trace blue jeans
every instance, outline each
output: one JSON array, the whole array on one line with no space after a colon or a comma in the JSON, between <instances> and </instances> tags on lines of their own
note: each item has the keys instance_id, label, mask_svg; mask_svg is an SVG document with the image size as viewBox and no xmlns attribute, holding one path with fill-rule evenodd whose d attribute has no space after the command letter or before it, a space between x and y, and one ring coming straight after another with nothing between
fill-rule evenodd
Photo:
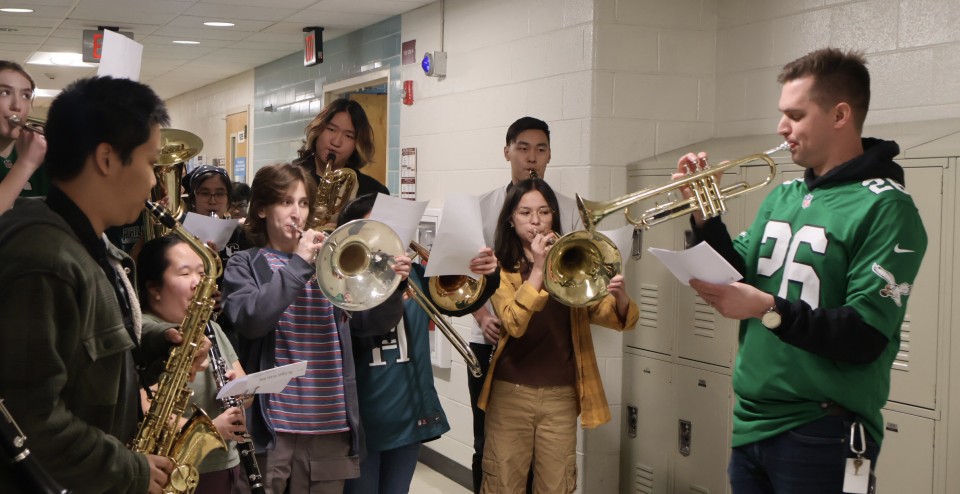
<instances>
[{"instance_id":1,"label":"blue jeans","mask_svg":"<svg viewBox=\"0 0 960 494\"><path fill-rule=\"evenodd\" d=\"M344 494L407 494L416 468L421 442L411 444L393 449L369 454L360 464L360 478L347 479L344 490Z\"/></svg>"},{"instance_id":2,"label":"blue jeans","mask_svg":"<svg viewBox=\"0 0 960 494\"><path fill-rule=\"evenodd\" d=\"M775 436L753 443L733 448L728 472L733 494L776 494L841 493L847 458L856 456L850 449L849 439L851 422L835 416L827 416ZM871 461L871 469L875 467L880 448L869 433L865 431L867 448L863 456ZM861 449L858 437L856 449Z\"/></svg>"}]
</instances>

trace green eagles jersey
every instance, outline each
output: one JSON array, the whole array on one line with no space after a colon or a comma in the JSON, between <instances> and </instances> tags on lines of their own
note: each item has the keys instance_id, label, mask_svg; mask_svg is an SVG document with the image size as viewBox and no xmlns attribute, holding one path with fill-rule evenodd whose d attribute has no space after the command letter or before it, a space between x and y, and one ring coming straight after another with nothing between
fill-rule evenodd
<instances>
[{"instance_id":1,"label":"green eagles jersey","mask_svg":"<svg viewBox=\"0 0 960 494\"><path fill-rule=\"evenodd\" d=\"M46 197L50 186L50 182L47 175L46 164L43 162L30 178L19 195L19 197ZM0 167L0 182L6 177L13 165L18 160L18 154L15 147L8 158L0 158L3 163Z\"/></svg>"},{"instance_id":2,"label":"green eagles jersey","mask_svg":"<svg viewBox=\"0 0 960 494\"><path fill-rule=\"evenodd\" d=\"M879 443L883 436L881 409L889 396L891 366L900 345L900 331L911 289L927 245L927 237L919 214L908 192L896 181L878 178L863 181L827 183L811 192L801 178L778 186L764 201L753 225L734 240L734 247L747 263L746 283L792 302L802 300L817 310L852 306L865 322L883 333L890 341L878 360L868 364L852 364L821 357L781 341L755 317L741 322L733 385L738 399L734 410L733 447L748 444L773 436L824 416L819 404L833 401L858 414L871 434Z\"/></svg>"},{"instance_id":3,"label":"green eagles jersey","mask_svg":"<svg viewBox=\"0 0 960 494\"><path fill-rule=\"evenodd\" d=\"M413 300L406 300L404 316L400 325L382 337L375 347L356 357L357 386L361 418L366 439L367 450L372 453L389 450L417 442L435 439L450 430L436 390L430 357L431 343L430 318ZM423 271L422 266L414 263L409 282L420 281Z\"/></svg>"}]
</instances>

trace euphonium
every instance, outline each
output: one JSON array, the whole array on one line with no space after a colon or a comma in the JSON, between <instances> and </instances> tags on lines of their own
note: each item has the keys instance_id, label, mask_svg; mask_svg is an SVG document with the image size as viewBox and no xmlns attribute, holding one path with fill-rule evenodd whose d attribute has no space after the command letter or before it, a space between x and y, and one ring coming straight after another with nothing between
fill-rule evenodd
<instances>
[{"instance_id":1,"label":"euphonium","mask_svg":"<svg viewBox=\"0 0 960 494\"><path fill-rule=\"evenodd\" d=\"M223 270L219 256L187 231L160 206L147 201L147 210L167 228L186 242L200 257L204 265L204 275L191 300L179 329L183 340L181 345L172 349L149 410L141 423L137 434L128 446L131 450L141 453L168 457L174 461L174 469L164 490L164 494L192 494L197 485L199 477L197 466L211 451L219 448L226 449L226 444L207 414L194 404L192 408L193 415L182 429L177 426L194 391L187 386L194 360L202 345L206 325L211 315L214 305L212 295L217 289L216 280Z\"/></svg>"},{"instance_id":2,"label":"euphonium","mask_svg":"<svg viewBox=\"0 0 960 494\"><path fill-rule=\"evenodd\" d=\"M336 157L331 153L326 156L326 167L324 175L320 177L317 194L317 207L312 217L307 221L306 229L324 228L327 224L335 220L340 211L348 202L356 197L359 186L355 170L347 168L333 170L332 165Z\"/></svg>"}]
</instances>

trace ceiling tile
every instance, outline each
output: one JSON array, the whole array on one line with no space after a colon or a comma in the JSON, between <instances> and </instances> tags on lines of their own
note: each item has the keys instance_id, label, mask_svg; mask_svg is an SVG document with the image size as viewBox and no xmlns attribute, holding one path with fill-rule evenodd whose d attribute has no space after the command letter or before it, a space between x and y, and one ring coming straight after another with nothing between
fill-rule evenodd
<instances>
[{"instance_id":1,"label":"ceiling tile","mask_svg":"<svg viewBox=\"0 0 960 494\"><path fill-rule=\"evenodd\" d=\"M146 46L152 46L156 47L167 46L177 47L182 45L174 43L172 41L199 41L200 45L185 45L188 46L203 46L217 48L232 46L235 42L224 40L198 39L192 39L188 37L162 36L157 34L146 37L139 42Z\"/></svg>"},{"instance_id":2,"label":"ceiling tile","mask_svg":"<svg viewBox=\"0 0 960 494\"><path fill-rule=\"evenodd\" d=\"M188 9L183 15L212 18L215 19L224 18L252 20L260 20L279 21L292 15L299 11L299 9L288 9L271 7L269 8L206 3L197 3Z\"/></svg>"},{"instance_id":3,"label":"ceiling tile","mask_svg":"<svg viewBox=\"0 0 960 494\"><path fill-rule=\"evenodd\" d=\"M253 32L219 28L213 28L204 26L200 28L190 27L179 27L167 25L158 29L153 34L162 36L173 37L180 39L187 39L200 40L209 39L229 41L238 41L246 38L254 34Z\"/></svg>"},{"instance_id":4,"label":"ceiling tile","mask_svg":"<svg viewBox=\"0 0 960 494\"><path fill-rule=\"evenodd\" d=\"M14 14L0 13L0 26L17 28L22 26L55 28L62 20L62 18L25 16Z\"/></svg>"},{"instance_id":5,"label":"ceiling tile","mask_svg":"<svg viewBox=\"0 0 960 494\"><path fill-rule=\"evenodd\" d=\"M136 40L150 34L157 29L158 26L154 25L134 23L120 23L112 25L119 27L121 32L133 32ZM95 30L98 26L107 25L111 25L95 20L84 20L68 18L58 27L63 28L77 30Z\"/></svg>"},{"instance_id":6,"label":"ceiling tile","mask_svg":"<svg viewBox=\"0 0 960 494\"><path fill-rule=\"evenodd\" d=\"M59 6L51 6L36 4L31 1L10 1L4 0L2 8L20 8L33 9L35 12L27 13L19 13L7 14L15 17L25 19L32 17L64 18L70 10L69 7Z\"/></svg>"},{"instance_id":7,"label":"ceiling tile","mask_svg":"<svg viewBox=\"0 0 960 494\"><path fill-rule=\"evenodd\" d=\"M168 26L193 28L198 29L203 28L220 30L225 31L240 31L257 32L271 25L274 22L263 20L252 20L218 16L193 16L181 15L169 23ZM204 26L204 22L228 22L236 24L232 27L212 27Z\"/></svg>"},{"instance_id":8,"label":"ceiling tile","mask_svg":"<svg viewBox=\"0 0 960 494\"><path fill-rule=\"evenodd\" d=\"M413 1L409 2L403 1L379 0L323 0L309 8L312 10L319 10L335 12L361 13L387 15L394 16L420 7L430 2L422 1Z\"/></svg>"},{"instance_id":9,"label":"ceiling tile","mask_svg":"<svg viewBox=\"0 0 960 494\"><path fill-rule=\"evenodd\" d=\"M317 3L319 0L272 0L268 3L273 7L285 9L302 9ZM262 7L264 4L263 0L199 0L200 4L208 3L217 4L227 4L239 6L245 6Z\"/></svg>"},{"instance_id":10,"label":"ceiling tile","mask_svg":"<svg viewBox=\"0 0 960 494\"><path fill-rule=\"evenodd\" d=\"M351 27L358 28L370 25L390 17L386 15L324 11L320 10L315 10L310 8L284 20L288 23L298 23L302 26L316 26Z\"/></svg>"},{"instance_id":11,"label":"ceiling tile","mask_svg":"<svg viewBox=\"0 0 960 494\"><path fill-rule=\"evenodd\" d=\"M6 26L0 25L0 27L8 27L18 30L13 32L3 32L6 34L17 36L41 36L45 37L53 32L54 30L47 27L37 27L15 26Z\"/></svg>"}]
</instances>

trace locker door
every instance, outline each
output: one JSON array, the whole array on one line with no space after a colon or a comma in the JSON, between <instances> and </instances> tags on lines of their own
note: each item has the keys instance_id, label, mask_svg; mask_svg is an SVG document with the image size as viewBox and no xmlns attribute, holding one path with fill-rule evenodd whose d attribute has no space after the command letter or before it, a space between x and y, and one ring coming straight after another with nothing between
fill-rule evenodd
<instances>
[{"instance_id":1,"label":"locker door","mask_svg":"<svg viewBox=\"0 0 960 494\"><path fill-rule=\"evenodd\" d=\"M678 305L677 331L678 335L678 357L685 358L729 368L733 365L733 349L737 339L738 321L724 318L698 296L691 287L677 283ZM736 202L741 199L734 199L727 204L728 212L722 218L732 236L741 232L741 220ZM677 223L678 249L684 247L684 233L690 229L689 219L679 218L673 221ZM721 186L726 186L736 182L739 177L733 173L726 173L721 182Z\"/></svg>"},{"instance_id":2,"label":"locker door","mask_svg":"<svg viewBox=\"0 0 960 494\"><path fill-rule=\"evenodd\" d=\"M883 409L885 433L880 455L875 470L877 478L877 494L929 494L933 492L933 477L935 420Z\"/></svg>"},{"instance_id":3,"label":"locker door","mask_svg":"<svg viewBox=\"0 0 960 494\"><path fill-rule=\"evenodd\" d=\"M635 330L624 333L625 345L671 356L673 350L673 333L675 325L675 311L676 287L679 283L660 261L645 250L650 247L675 250L675 233L677 219L654 227L644 233L641 259L637 262L627 263L631 275L627 282L627 287L640 310L640 319ZM628 189L634 191L665 183L670 179L668 174L657 176L630 177ZM630 209L632 215L639 216L657 202L664 203L668 201L664 196L634 204Z\"/></svg>"},{"instance_id":4,"label":"locker door","mask_svg":"<svg viewBox=\"0 0 960 494\"><path fill-rule=\"evenodd\" d=\"M763 201L776 187L787 181L796 179L803 178L803 170L794 170L784 171L782 166L778 168L777 177L769 184L764 188L741 197L739 201L744 201L743 231L752 225ZM769 173L769 168L765 166L751 166L745 167L744 180L751 184L759 183L767 177ZM730 231L731 235L735 235L741 233Z\"/></svg>"},{"instance_id":5,"label":"locker door","mask_svg":"<svg viewBox=\"0 0 960 494\"><path fill-rule=\"evenodd\" d=\"M728 482L726 470L730 449L730 431L732 420L730 415L732 394L730 377L677 364L675 384L678 421L673 422L675 469L675 492L686 494L712 494L728 492Z\"/></svg>"},{"instance_id":6,"label":"locker door","mask_svg":"<svg viewBox=\"0 0 960 494\"><path fill-rule=\"evenodd\" d=\"M671 426L674 421L672 405L671 363L624 353L624 410L622 423L621 485L625 492L649 494L667 493L669 484L669 453L675 440ZM636 407L637 426L634 438L628 428L632 411L631 407Z\"/></svg>"},{"instance_id":7,"label":"locker door","mask_svg":"<svg viewBox=\"0 0 960 494\"><path fill-rule=\"evenodd\" d=\"M928 246L908 300L906 316L901 328L901 347L892 368L890 400L931 409L935 408L935 398L937 378L938 319L939 315L940 249L942 187L942 168L937 167L904 168L909 191L920 213L928 238ZM910 249L905 243L901 248Z\"/></svg>"}]
</instances>

